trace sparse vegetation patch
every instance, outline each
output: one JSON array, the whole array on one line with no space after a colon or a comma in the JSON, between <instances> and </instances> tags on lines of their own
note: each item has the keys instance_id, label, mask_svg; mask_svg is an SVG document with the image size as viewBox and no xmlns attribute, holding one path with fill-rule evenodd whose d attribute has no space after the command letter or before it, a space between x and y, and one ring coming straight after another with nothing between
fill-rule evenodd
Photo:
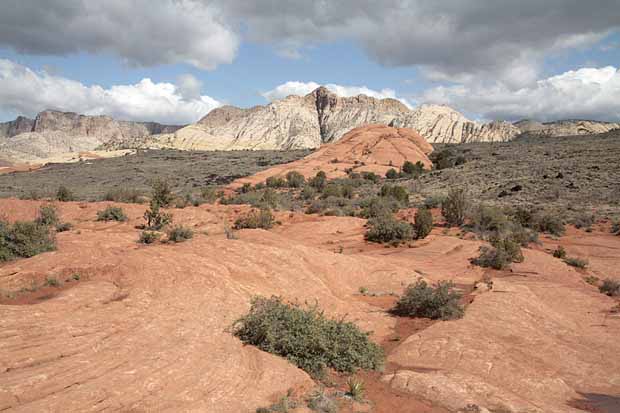
<instances>
[{"instance_id":1,"label":"sparse vegetation patch","mask_svg":"<svg viewBox=\"0 0 620 413\"><path fill-rule=\"evenodd\" d=\"M236 321L233 327L233 333L245 343L254 345L264 351L284 357L313 376L321 377L325 368L332 368L340 372L353 372L359 369L378 369L383 363L383 352L381 347L370 341L368 334L360 330L355 324L341 320L328 319L318 307L314 306L303 308L298 305L285 303L280 297L257 297L253 299L249 313Z\"/></svg>"},{"instance_id":2,"label":"sparse vegetation patch","mask_svg":"<svg viewBox=\"0 0 620 413\"><path fill-rule=\"evenodd\" d=\"M421 317L446 320L461 318L465 311L460 303L461 294L455 290L452 282L440 281L434 286L428 285L426 281L420 279L415 283L409 285L396 304L392 312L400 316L417 317Z\"/></svg>"}]
</instances>

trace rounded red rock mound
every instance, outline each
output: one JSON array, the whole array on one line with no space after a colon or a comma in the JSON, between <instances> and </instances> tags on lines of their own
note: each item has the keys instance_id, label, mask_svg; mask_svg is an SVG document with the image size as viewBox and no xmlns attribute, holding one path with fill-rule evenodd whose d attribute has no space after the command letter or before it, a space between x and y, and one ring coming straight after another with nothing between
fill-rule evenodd
<instances>
[{"instance_id":1,"label":"rounded red rock mound","mask_svg":"<svg viewBox=\"0 0 620 413\"><path fill-rule=\"evenodd\" d=\"M397 128L384 125L372 124L353 129L343 136L339 141L324 145L314 153L302 159L286 164L276 166L249 177L239 179L232 184L233 188L246 183L256 184L271 176L283 176L290 171L297 171L308 177L314 176L318 171L324 171L330 179L347 175L346 171L351 169L358 172L368 171L383 175L391 168L399 169L407 160L413 163L420 162L428 169L433 165L428 156L433 150L432 146L419 134L415 130L406 128Z\"/></svg>"}]
</instances>

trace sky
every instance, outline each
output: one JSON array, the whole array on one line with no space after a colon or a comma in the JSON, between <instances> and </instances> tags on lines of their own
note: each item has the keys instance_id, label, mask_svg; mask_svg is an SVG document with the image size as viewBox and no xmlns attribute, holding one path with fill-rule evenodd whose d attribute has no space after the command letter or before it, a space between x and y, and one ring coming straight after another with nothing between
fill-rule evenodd
<instances>
[{"instance_id":1,"label":"sky","mask_svg":"<svg viewBox=\"0 0 620 413\"><path fill-rule=\"evenodd\" d=\"M181 124L195 122L216 107L228 104L243 107L265 104L291 94L306 94L322 84L342 96L364 94L380 98L395 98L412 108L424 103L447 104L475 120L518 120L526 118L544 121L572 118L620 122L620 0L442 0L288 0L108 0L101 2L82 0L3 0L0 16L0 121L12 120L18 115L33 117L41 110L52 109L95 115L108 115L119 119Z\"/></svg>"}]
</instances>

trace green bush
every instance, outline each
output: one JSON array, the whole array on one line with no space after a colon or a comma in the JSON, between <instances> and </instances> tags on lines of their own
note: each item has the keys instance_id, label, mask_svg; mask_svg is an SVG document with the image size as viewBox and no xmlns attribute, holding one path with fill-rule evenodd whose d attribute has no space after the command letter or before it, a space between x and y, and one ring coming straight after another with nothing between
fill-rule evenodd
<instances>
[{"instance_id":1,"label":"green bush","mask_svg":"<svg viewBox=\"0 0 620 413\"><path fill-rule=\"evenodd\" d=\"M609 296L620 296L620 282L609 278L608 278L603 281L603 282L599 289L600 292Z\"/></svg>"},{"instance_id":2,"label":"green bush","mask_svg":"<svg viewBox=\"0 0 620 413\"><path fill-rule=\"evenodd\" d=\"M260 211L252 210L246 214L240 217L235 221L234 226L235 229L242 229L246 228L251 229L268 229L272 228L275 223L275 219L272 213L269 209L261 209Z\"/></svg>"},{"instance_id":3,"label":"green bush","mask_svg":"<svg viewBox=\"0 0 620 413\"><path fill-rule=\"evenodd\" d=\"M564 224L560 217L555 214L542 212L535 215L533 218L532 226L540 232L549 233L556 236L560 236L564 234L565 230Z\"/></svg>"},{"instance_id":4,"label":"green bush","mask_svg":"<svg viewBox=\"0 0 620 413\"><path fill-rule=\"evenodd\" d=\"M168 182L169 181L157 179L152 182L152 189L151 200L157 203L160 207L165 208L170 207L175 198L175 197Z\"/></svg>"},{"instance_id":5,"label":"green bush","mask_svg":"<svg viewBox=\"0 0 620 413\"><path fill-rule=\"evenodd\" d=\"M400 207L398 201L392 198L388 198L372 197L373 198L368 198L361 201L360 205L362 209L360 216L367 219L372 218L390 215L394 212L398 211Z\"/></svg>"},{"instance_id":6,"label":"green bush","mask_svg":"<svg viewBox=\"0 0 620 413\"><path fill-rule=\"evenodd\" d=\"M156 200L152 199L150 203L149 209L145 211L144 218L146 222L146 229L159 231L167 225L169 225L172 221L172 215L160 211L160 206Z\"/></svg>"},{"instance_id":7,"label":"green bush","mask_svg":"<svg viewBox=\"0 0 620 413\"><path fill-rule=\"evenodd\" d=\"M432 214L430 210L426 208L419 208L416 212L414 218L414 224L413 226L415 234L415 239L423 239L427 237L431 232L433 227L433 219Z\"/></svg>"},{"instance_id":8,"label":"green bush","mask_svg":"<svg viewBox=\"0 0 620 413\"><path fill-rule=\"evenodd\" d=\"M596 219L595 215L587 212L582 212L573 218L572 223L577 229L581 229L590 230L593 224L595 223Z\"/></svg>"},{"instance_id":9,"label":"green bush","mask_svg":"<svg viewBox=\"0 0 620 413\"><path fill-rule=\"evenodd\" d=\"M211 204L215 202L219 196L217 188L213 186L207 186L200 191L200 193L203 203L206 203Z\"/></svg>"},{"instance_id":10,"label":"green bush","mask_svg":"<svg viewBox=\"0 0 620 413\"><path fill-rule=\"evenodd\" d=\"M191 229L181 225L177 225L167 231L167 236L168 241L177 243L185 241L193 238L194 233Z\"/></svg>"},{"instance_id":11,"label":"green bush","mask_svg":"<svg viewBox=\"0 0 620 413\"><path fill-rule=\"evenodd\" d=\"M150 244L154 243L158 240L160 239L161 235L160 233L151 231L142 231L140 234L138 242L141 243L146 244Z\"/></svg>"},{"instance_id":12,"label":"green bush","mask_svg":"<svg viewBox=\"0 0 620 413\"><path fill-rule=\"evenodd\" d=\"M74 195L69 189L64 186L60 186L57 191L56 194L56 198L58 201L65 202L73 201L75 199Z\"/></svg>"},{"instance_id":13,"label":"green bush","mask_svg":"<svg viewBox=\"0 0 620 413\"><path fill-rule=\"evenodd\" d=\"M480 204L472 210L469 216L472 228L475 232L484 236L494 232L498 232L504 229L507 224L509 219L500 208Z\"/></svg>"},{"instance_id":14,"label":"green bush","mask_svg":"<svg viewBox=\"0 0 620 413\"><path fill-rule=\"evenodd\" d=\"M588 264L588 260L584 259L576 258L572 257L568 257L564 259L564 261L567 265L582 269L586 268Z\"/></svg>"},{"instance_id":15,"label":"green bush","mask_svg":"<svg viewBox=\"0 0 620 413\"><path fill-rule=\"evenodd\" d=\"M287 186L291 188L301 188L304 186L305 182L305 177L300 173L296 171L291 171L286 174L286 176Z\"/></svg>"},{"instance_id":16,"label":"green bush","mask_svg":"<svg viewBox=\"0 0 620 413\"><path fill-rule=\"evenodd\" d=\"M127 217L121 207L108 206L103 210L97 211L97 221L114 221L123 222L127 220Z\"/></svg>"},{"instance_id":17,"label":"green bush","mask_svg":"<svg viewBox=\"0 0 620 413\"><path fill-rule=\"evenodd\" d=\"M367 333L362 332L354 323L329 319L315 306L305 308L285 303L278 297L267 298L257 297L253 300L249 313L236 321L233 326L233 333L245 343L253 345L264 351L284 357L313 376L322 377L325 368L332 368L339 372L351 373L359 369L379 369L382 365L384 356L381 347L371 342Z\"/></svg>"},{"instance_id":18,"label":"green bush","mask_svg":"<svg viewBox=\"0 0 620 413\"><path fill-rule=\"evenodd\" d=\"M409 161L405 161L403 165L402 166L402 172L407 175L411 176L416 177L420 175L424 172L424 166L422 162L418 161L414 164L413 163Z\"/></svg>"},{"instance_id":19,"label":"green bush","mask_svg":"<svg viewBox=\"0 0 620 413\"><path fill-rule=\"evenodd\" d=\"M144 202L144 194L140 191L136 189L130 188L115 188L110 190L104 195L103 200L105 201L109 201L127 203L140 203Z\"/></svg>"},{"instance_id":20,"label":"green bush","mask_svg":"<svg viewBox=\"0 0 620 413\"><path fill-rule=\"evenodd\" d=\"M452 282L441 281L434 287L428 285L425 281L420 279L414 284L410 284L398 301L392 311L394 313L401 316L416 317L421 317L446 320L461 318L465 310L459 302L461 295L459 292L454 290L454 286Z\"/></svg>"},{"instance_id":21,"label":"green bush","mask_svg":"<svg viewBox=\"0 0 620 413\"><path fill-rule=\"evenodd\" d=\"M309 185L316 189L318 192L322 192L325 187L327 183L327 179L326 175L324 171L319 171L315 176L309 180Z\"/></svg>"},{"instance_id":22,"label":"green bush","mask_svg":"<svg viewBox=\"0 0 620 413\"><path fill-rule=\"evenodd\" d=\"M0 261L7 261L18 258L28 258L44 252L51 251L56 248L54 234L47 225L43 225L36 222L23 222L19 221L11 224L0 220Z\"/></svg>"},{"instance_id":23,"label":"green bush","mask_svg":"<svg viewBox=\"0 0 620 413\"><path fill-rule=\"evenodd\" d=\"M386 179L392 180L400 178L399 177L399 175L396 169L392 168L388 170L385 175Z\"/></svg>"},{"instance_id":24,"label":"green bush","mask_svg":"<svg viewBox=\"0 0 620 413\"><path fill-rule=\"evenodd\" d=\"M442 204L442 213L448 225L455 226L459 226L463 225L469 205L469 201L465 191L460 188L455 188L449 191L447 198Z\"/></svg>"},{"instance_id":25,"label":"green bush","mask_svg":"<svg viewBox=\"0 0 620 413\"><path fill-rule=\"evenodd\" d=\"M506 269L514 262L522 262L524 258L521 249L520 244L511 238L496 236L495 235L491 240L492 247L485 246L481 247L479 257L472 260L473 263L482 267L488 267L500 270Z\"/></svg>"},{"instance_id":26,"label":"green bush","mask_svg":"<svg viewBox=\"0 0 620 413\"><path fill-rule=\"evenodd\" d=\"M398 243L413 239L413 227L409 223L402 221L396 219L390 215L384 215L379 217L371 218L368 222L368 228L365 237L369 242L386 243Z\"/></svg>"},{"instance_id":27,"label":"green bush","mask_svg":"<svg viewBox=\"0 0 620 413\"><path fill-rule=\"evenodd\" d=\"M380 196L386 198L384 197L389 197L393 198L398 201L399 204L403 206L408 206L409 198L409 194L407 190L403 187L398 185L383 185L380 191Z\"/></svg>"},{"instance_id":28,"label":"green bush","mask_svg":"<svg viewBox=\"0 0 620 413\"><path fill-rule=\"evenodd\" d=\"M46 226L53 226L57 225L60 221L58 214L58 209L53 205L42 205L39 209L38 214L34 221L38 224Z\"/></svg>"},{"instance_id":29,"label":"green bush","mask_svg":"<svg viewBox=\"0 0 620 413\"><path fill-rule=\"evenodd\" d=\"M381 177L373 172L365 171L364 170L361 174L362 179L375 183L379 182L380 178Z\"/></svg>"},{"instance_id":30,"label":"green bush","mask_svg":"<svg viewBox=\"0 0 620 413\"><path fill-rule=\"evenodd\" d=\"M333 183L328 183L324 188L321 197L322 198L324 199L330 197L342 197L342 189L340 185Z\"/></svg>"},{"instance_id":31,"label":"green bush","mask_svg":"<svg viewBox=\"0 0 620 413\"><path fill-rule=\"evenodd\" d=\"M268 188L282 188L286 186L287 185L286 181L283 178L279 177L271 176L266 179L265 184Z\"/></svg>"},{"instance_id":32,"label":"green bush","mask_svg":"<svg viewBox=\"0 0 620 413\"><path fill-rule=\"evenodd\" d=\"M465 157L457 152L454 148L448 147L447 148L440 150L432 152L429 156L430 160L432 161L435 168L439 170L453 167L464 164L466 161Z\"/></svg>"},{"instance_id":33,"label":"green bush","mask_svg":"<svg viewBox=\"0 0 620 413\"><path fill-rule=\"evenodd\" d=\"M300 195L303 200L313 200L316 196L317 192L315 188L311 186L307 185L305 185L302 190Z\"/></svg>"},{"instance_id":34,"label":"green bush","mask_svg":"<svg viewBox=\"0 0 620 413\"><path fill-rule=\"evenodd\" d=\"M553 257L557 258L562 259L566 258L566 251L563 246L558 246L553 252Z\"/></svg>"},{"instance_id":35,"label":"green bush","mask_svg":"<svg viewBox=\"0 0 620 413\"><path fill-rule=\"evenodd\" d=\"M442 195L432 195L427 197L426 197L423 203L424 207L431 209L440 207L445 201L446 197Z\"/></svg>"}]
</instances>

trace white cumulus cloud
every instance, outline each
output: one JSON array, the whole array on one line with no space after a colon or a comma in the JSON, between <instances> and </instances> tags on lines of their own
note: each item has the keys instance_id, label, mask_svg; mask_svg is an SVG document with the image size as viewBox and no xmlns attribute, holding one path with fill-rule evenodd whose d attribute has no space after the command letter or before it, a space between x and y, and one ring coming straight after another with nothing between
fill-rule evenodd
<instances>
[{"instance_id":1,"label":"white cumulus cloud","mask_svg":"<svg viewBox=\"0 0 620 413\"><path fill-rule=\"evenodd\" d=\"M360 94L380 99L389 98L395 99L400 101L407 106L411 107L408 101L402 97L398 97L393 89L385 88L377 91L364 86L346 86L335 84L325 84L324 87L341 97L348 97L360 95ZM263 97L270 101L284 98L291 95L296 95L303 96L313 91L321 85L315 82L309 82L289 81L279 85L273 89L266 92L262 93Z\"/></svg>"},{"instance_id":2,"label":"white cumulus cloud","mask_svg":"<svg viewBox=\"0 0 620 413\"><path fill-rule=\"evenodd\" d=\"M427 90L419 99L426 102L446 104L467 112L478 114L485 119L498 119L515 120L527 118L545 121L561 119L588 119L620 122L620 70L611 66L599 68L582 68L539 80L532 86L514 90L500 82L490 85L457 85L449 87L442 86Z\"/></svg>"},{"instance_id":3,"label":"white cumulus cloud","mask_svg":"<svg viewBox=\"0 0 620 413\"><path fill-rule=\"evenodd\" d=\"M194 122L216 107L221 106L221 102L208 96L200 95L200 82L188 74L179 79L180 86L170 83L155 83L148 77L135 84L115 85L107 88L97 85L87 86L77 81L44 72L39 72L5 59L0 59L0 112L33 116L44 109L52 109L76 112L91 115L108 115L120 120L153 121L172 124L182 124Z\"/></svg>"}]
</instances>

